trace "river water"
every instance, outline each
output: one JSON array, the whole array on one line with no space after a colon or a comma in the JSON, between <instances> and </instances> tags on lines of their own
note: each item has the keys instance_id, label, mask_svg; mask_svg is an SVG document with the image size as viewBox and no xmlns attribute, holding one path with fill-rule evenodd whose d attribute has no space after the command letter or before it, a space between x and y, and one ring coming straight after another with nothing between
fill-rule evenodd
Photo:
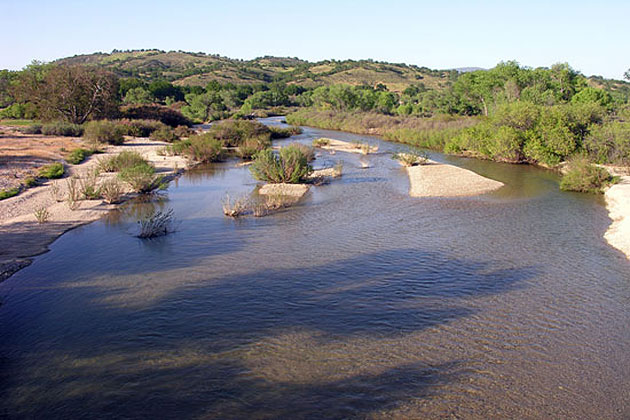
<instances>
[{"instance_id":1,"label":"river water","mask_svg":"<svg viewBox=\"0 0 630 420\"><path fill-rule=\"evenodd\" d=\"M484 196L460 198L409 198L407 174L386 152L402 147L371 137L307 128L303 134L277 144L326 136L347 140L366 140L380 147L379 153L366 156L324 152L315 162L323 167L343 159L344 177L312 189L298 205L263 218L228 219L220 211L223 197L250 193L257 186L247 170L231 161L192 170L171 184L163 198L144 203L132 203L102 220L66 233L31 265L0 284L0 418L541 418L630 419L630 263L601 238L610 223L602 197L558 191L558 176L541 169L435 155L431 156L506 183L505 187ZM138 218L155 208L174 209L178 231L165 237L146 241L134 237Z\"/></svg>"}]
</instances>

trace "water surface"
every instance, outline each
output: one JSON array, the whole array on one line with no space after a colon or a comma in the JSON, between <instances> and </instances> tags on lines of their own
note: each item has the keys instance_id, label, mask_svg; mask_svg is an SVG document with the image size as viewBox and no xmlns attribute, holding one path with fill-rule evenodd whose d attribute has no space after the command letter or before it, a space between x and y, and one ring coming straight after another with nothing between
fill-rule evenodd
<instances>
[{"instance_id":1,"label":"water surface","mask_svg":"<svg viewBox=\"0 0 630 420\"><path fill-rule=\"evenodd\" d=\"M601 238L610 223L601 197L559 192L557 175L537 168L464 159L432 154L432 158L459 165L507 184L496 192L475 198L409 198L407 175L386 152L402 147L371 137L306 128L304 134L278 144L324 136L379 144L378 155L322 154L315 163L322 166L344 161L344 176L328 185L313 188L297 206L264 218L226 219L220 205L225 195L249 194L257 187L247 168L236 168L233 161L192 170L170 185L166 197L146 203L134 203L100 221L68 232L30 266L0 285L0 416L50 418L172 417L187 418L415 418L630 418L630 264ZM136 220L154 208L173 209L179 222L177 232L149 242L135 238ZM361 160L371 165L362 170Z\"/></svg>"}]
</instances>

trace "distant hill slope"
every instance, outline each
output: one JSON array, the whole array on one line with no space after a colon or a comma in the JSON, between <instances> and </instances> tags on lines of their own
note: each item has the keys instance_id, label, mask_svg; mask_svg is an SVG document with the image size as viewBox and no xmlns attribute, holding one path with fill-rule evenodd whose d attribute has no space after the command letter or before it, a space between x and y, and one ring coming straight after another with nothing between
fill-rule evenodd
<instances>
[{"instance_id":1,"label":"distant hill slope","mask_svg":"<svg viewBox=\"0 0 630 420\"><path fill-rule=\"evenodd\" d=\"M328 60L314 63L296 58L274 57L262 57L251 60L233 59L217 55L177 51L146 50L116 51L110 53L97 53L58 59L55 63L94 65L104 67L113 71L122 77L139 77L147 80L166 79L177 85L198 85L203 86L214 80L224 83L229 82L237 84L268 83L275 81L298 84L308 87L333 84L368 85L375 86L380 83L386 85L389 90L401 93L407 86L422 84L427 88L440 89L447 87L462 72L484 70L476 67L465 67L448 70L434 70L413 65L379 62L371 60ZM611 91L629 93L630 84L624 81L605 79L598 76L588 77L590 85Z\"/></svg>"},{"instance_id":2,"label":"distant hill slope","mask_svg":"<svg viewBox=\"0 0 630 420\"><path fill-rule=\"evenodd\" d=\"M81 55L57 60L56 63L94 65L107 68L122 76L134 76L149 80L164 78L178 85L204 85L213 80L221 82L231 82L236 84L279 81L310 86L344 83L353 85L368 84L374 86L381 83L393 91L401 91L410 85L422 83L429 88L441 88L447 86L450 80L456 75L454 71L438 71L412 65L383 63L370 60L325 61L313 63L295 58L263 57L250 60L233 59L216 55L177 51L143 50Z\"/></svg>"}]
</instances>

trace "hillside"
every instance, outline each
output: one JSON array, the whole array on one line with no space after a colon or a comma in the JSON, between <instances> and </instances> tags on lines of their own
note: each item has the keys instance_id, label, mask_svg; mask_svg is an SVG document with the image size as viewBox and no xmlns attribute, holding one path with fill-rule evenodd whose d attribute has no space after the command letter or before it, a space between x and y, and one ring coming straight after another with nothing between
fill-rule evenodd
<instances>
[{"instance_id":1,"label":"hillside","mask_svg":"<svg viewBox=\"0 0 630 420\"><path fill-rule=\"evenodd\" d=\"M163 78L177 85L194 85L205 86L208 82L215 80L223 83L248 84L263 82L267 83L277 81L298 84L309 87L342 83L353 85L369 84L374 86L380 83L386 85L389 90L399 92L412 84L423 83L426 87L439 89L446 86L452 78L456 76L456 71L437 71L417 66L376 62L371 60L346 60L342 61L330 60L314 63L294 58L263 57L250 60L233 59L216 55L175 51L145 50L143 51L115 51L110 54L104 53L97 53L60 59L56 63L95 65L107 68L122 76L134 76L149 80Z\"/></svg>"}]
</instances>

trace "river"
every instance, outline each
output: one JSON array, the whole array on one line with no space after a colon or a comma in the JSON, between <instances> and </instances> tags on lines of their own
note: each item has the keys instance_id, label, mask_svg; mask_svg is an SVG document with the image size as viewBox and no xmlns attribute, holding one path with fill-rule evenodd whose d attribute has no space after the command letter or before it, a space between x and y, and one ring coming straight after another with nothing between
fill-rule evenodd
<instances>
[{"instance_id":1,"label":"river","mask_svg":"<svg viewBox=\"0 0 630 420\"><path fill-rule=\"evenodd\" d=\"M433 159L458 165L507 184L487 196L456 198L409 198L406 172L386 153L403 147L374 137L306 128L303 134L276 144L330 137L346 140L366 140L379 146L379 153L366 156L325 152L315 161L320 167L343 159L344 175L330 184L312 188L298 205L263 218L228 219L221 212L222 198L250 193L257 186L247 170L231 161L193 169L174 182L160 200L131 203L102 220L66 233L28 267L0 284L0 418L541 418L628 419L630 414L630 267L624 255L607 245L602 236L610 223L602 197L559 191L557 175L538 168L430 154ZM155 208L174 209L177 231L154 241L135 238L138 218Z\"/></svg>"}]
</instances>

